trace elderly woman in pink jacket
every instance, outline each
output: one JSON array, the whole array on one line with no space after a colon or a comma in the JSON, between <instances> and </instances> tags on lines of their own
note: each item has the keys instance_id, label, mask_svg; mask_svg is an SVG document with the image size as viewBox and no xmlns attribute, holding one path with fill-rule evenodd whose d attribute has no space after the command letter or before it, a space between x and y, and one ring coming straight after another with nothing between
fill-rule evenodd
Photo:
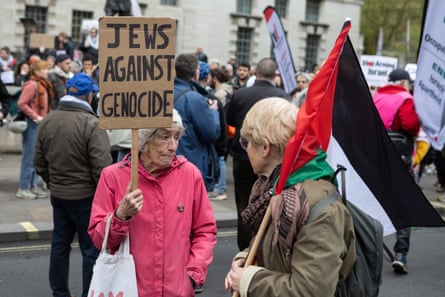
<instances>
[{"instance_id":1,"label":"elderly woman in pink jacket","mask_svg":"<svg viewBox=\"0 0 445 297\"><path fill-rule=\"evenodd\" d=\"M216 222L200 171L183 157L176 155L177 146L184 129L179 114L174 110L172 128L139 129L139 144L138 189L134 191L128 190L131 177L131 155L103 170L99 181L93 203L89 229L89 233L95 245L100 248L103 240L107 216L112 215L108 248L115 251L127 235L130 235L130 251L135 261L139 297L158 296L168 297L195 296L195 288L203 286L209 266L213 259L213 250L216 243Z\"/></svg>"}]
</instances>

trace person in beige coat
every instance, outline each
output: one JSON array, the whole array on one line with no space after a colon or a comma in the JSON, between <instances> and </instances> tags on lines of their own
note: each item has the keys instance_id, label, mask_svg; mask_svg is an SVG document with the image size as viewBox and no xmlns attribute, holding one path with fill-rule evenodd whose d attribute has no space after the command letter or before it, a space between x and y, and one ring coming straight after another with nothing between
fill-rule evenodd
<instances>
[{"instance_id":1,"label":"person in beige coat","mask_svg":"<svg viewBox=\"0 0 445 297\"><path fill-rule=\"evenodd\" d=\"M274 185L279 177L284 150L289 139L295 134L297 107L285 99L279 98L270 98L257 102L247 113L241 129L240 145L246 150L254 171L259 177L252 189L247 208L242 213L243 221L251 227L253 231L250 247L235 256L225 280L225 287L230 292L238 292L241 297L250 296L316 296L333 297L338 281L345 280L353 267L355 260L355 237L352 218L344 204L339 200L333 202L308 223L306 223L311 207L338 189L331 182L334 172L326 161L326 154L320 150L318 155L289 176L285 188L279 196L274 194ZM271 220L259 245L255 260L256 265L244 266L245 261L269 204L271 208Z\"/></svg>"}]
</instances>

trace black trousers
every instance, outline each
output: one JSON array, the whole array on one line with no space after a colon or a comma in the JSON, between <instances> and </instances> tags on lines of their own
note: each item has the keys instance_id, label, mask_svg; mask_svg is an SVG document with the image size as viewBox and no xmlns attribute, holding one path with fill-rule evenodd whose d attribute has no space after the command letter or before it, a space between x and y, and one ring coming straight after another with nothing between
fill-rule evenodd
<instances>
[{"instance_id":1,"label":"black trousers","mask_svg":"<svg viewBox=\"0 0 445 297\"><path fill-rule=\"evenodd\" d=\"M241 212L247 207L251 190L252 187L258 176L253 172L252 166L248 160L235 159L234 157L233 162L234 190L235 190L235 199L237 210L237 241L239 250L243 250L248 247L250 242L252 233L251 232L250 226L243 224L241 217Z\"/></svg>"},{"instance_id":2,"label":"black trousers","mask_svg":"<svg viewBox=\"0 0 445 297\"><path fill-rule=\"evenodd\" d=\"M405 141L399 141L395 139L391 138L394 145L397 151L401 156L403 162L407 170L414 179L414 175L412 167L412 152L414 148L414 139L412 138L406 137ZM401 253L405 255L409 252L411 228L407 228L399 229L396 233L396 241L393 248L395 253Z\"/></svg>"}]
</instances>

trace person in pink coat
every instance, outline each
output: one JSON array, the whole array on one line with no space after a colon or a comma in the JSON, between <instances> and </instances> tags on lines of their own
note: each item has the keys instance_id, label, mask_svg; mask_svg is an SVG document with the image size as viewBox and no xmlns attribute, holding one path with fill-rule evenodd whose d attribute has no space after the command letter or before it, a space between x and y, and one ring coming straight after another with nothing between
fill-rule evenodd
<instances>
[{"instance_id":1,"label":"person in pink coat","mask_svg":"<svg viewBox=\"0 0 445 297\"><path fill-rule=\"evenodd\" d=\"M186 297L195 295L195 290L204 284L209 266L213 259L213 251L216 244L216 222L200 171L184 157L175 155L179 140L184 130L181 119L177 111L173 109L173 124L171 128L139 129L138 189L130 192L131 172L131 154L127 155L124 159L106 168L102 171L93 202L89 228L89 233L95 245L100 249L104 237L106 220L111 214L112 218L107 248L115 252L128 233L130 237L130 252L134 258L135 262L139 297L157 296L161 297Z\"/></svg>"}]
</instances>

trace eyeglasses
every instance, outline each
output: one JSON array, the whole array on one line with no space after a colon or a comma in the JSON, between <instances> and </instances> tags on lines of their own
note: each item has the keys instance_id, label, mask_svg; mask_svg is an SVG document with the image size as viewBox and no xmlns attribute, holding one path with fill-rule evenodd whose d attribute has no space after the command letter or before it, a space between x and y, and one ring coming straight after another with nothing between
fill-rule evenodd
<instances>
[{"instance_id":1,"label":"eyeglasses","mask_svg":"<svg viewBox=\"0 0 445 297\"><path fill-rule=\"evenodd\" d=\"M242 149L247 150L249 144L249 140L247 138L241 137L240 136L239 143Z\"/></svg>"},{"instance_id":2,"label":"eyeglasses","mask_svg":"<svg viewBox=\"0 0 445 297\"><path fill-rule=\"evenodd\" d=\"M180 138L180 134L164 131L157 129L152 135L156 136L160 144L165 145L169 143L169 140L173 140L175 144L178 144Z\"/></svg>"}]
</instances>

